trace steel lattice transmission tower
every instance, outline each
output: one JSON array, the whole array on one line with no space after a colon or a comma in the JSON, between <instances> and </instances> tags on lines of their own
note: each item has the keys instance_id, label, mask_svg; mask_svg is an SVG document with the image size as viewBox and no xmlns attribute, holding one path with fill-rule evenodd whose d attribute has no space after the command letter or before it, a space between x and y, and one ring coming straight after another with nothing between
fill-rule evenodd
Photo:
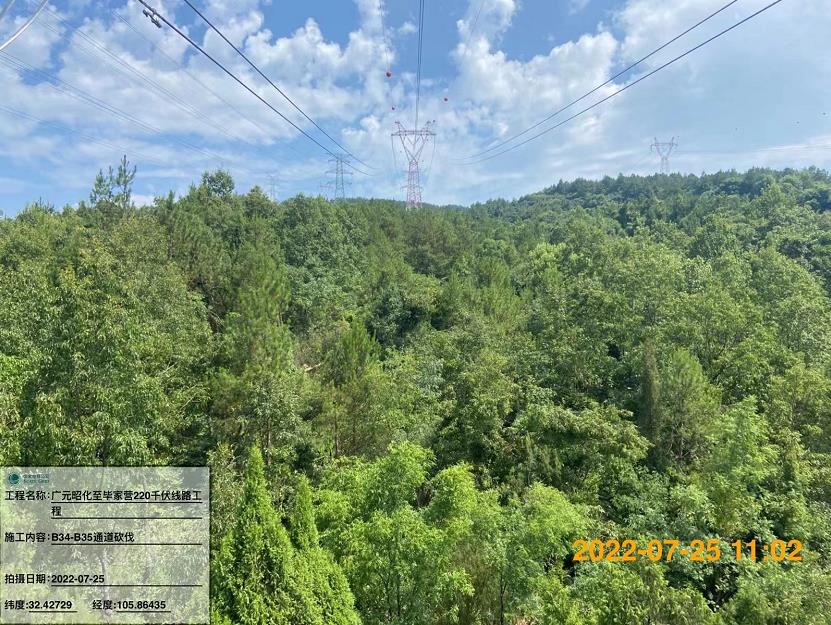
<instances>
[{"instance_id":1,"label":"steel lattice transmission tower","mask_svg":"<svg viewBox=\"0 0 831 625\"><path fill-rule=\"evenodd\" d=\"M268 174L269 188L269 196L272 201L276 201L276 189L278 180L278 176L275 174Z\"/></svg>"},{"instance_id":2,"label":"steel lattice transmission tower","mask_svg":"<svg viewBox=\"0 0 831 625\"><path fill-rule=\"evenodd\" d=\"M399 139L408 162L407 179L407 193L406 208L411 209L421 208L422 196L422 188L420 182L420 164L424 149L430 142L435 140L436 133L432 130L436 121L428 122L422 129L408 130L399 122L395 122L398 130L391 134L393 140Z\"/></svg>"},{"instance_id":3,"label":"steel lattice transmission tower","mask_svg":"<svg viewBox=\"0 0 831 625\"><path fill-rule=\"evenodd\" d=\"M661 159L661 173L668 174L670 171L669 157L678 146L674 136L670 142L659 142L656 137L651 147L652 151L657 152Z\"/></svg>"},{"instance_id":4,"label":"steel lattice transmission tower","mask_svg":"<svg viewBox=\"0 0 831 625\"><path fill-rule=\"evenodd\" d=\"M350 176L354 173L350 171L345 171L345 167L349 167L350 159L345 154L336 154L329 162L332 167L325 174L332 176L331 180L321 187L329 191L329 196L331 200L345 199L346 196L345 187L352 182L346 181L346 176Z\"/></svg>"}]
</instances>

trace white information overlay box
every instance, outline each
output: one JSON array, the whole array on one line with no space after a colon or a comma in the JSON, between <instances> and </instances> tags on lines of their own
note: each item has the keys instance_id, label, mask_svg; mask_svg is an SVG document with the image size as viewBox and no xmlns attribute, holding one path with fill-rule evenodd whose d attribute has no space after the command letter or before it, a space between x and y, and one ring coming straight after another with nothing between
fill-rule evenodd
<instances>
[{"instance_id":1,"label":"white information overlay box","mask_svg":"<svg viewBox=\"0 0 831 625\"><path fill-rule=\"evenodd\" d=\"M203 467L3 467L0 506L0 623L17 624L205 624L209 622L209 468Z\"/></svg>"}]
</instances>

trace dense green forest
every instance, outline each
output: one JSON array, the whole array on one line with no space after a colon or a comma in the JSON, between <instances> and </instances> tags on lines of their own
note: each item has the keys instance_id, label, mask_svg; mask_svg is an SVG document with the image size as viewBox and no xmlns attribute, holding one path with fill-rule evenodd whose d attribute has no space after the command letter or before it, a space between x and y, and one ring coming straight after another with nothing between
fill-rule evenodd
<instances>
[{"instance_id":1,"label":"dense green forest","mask_svg":"<svg viewBox=\"0 0 831 625\"><path fill-rule=\"evenodd\" d=\"M124 164L97 177L89 201L59 211L38 202L0 224L0 465L210 465L212 472L212 620L215 624L580 625L823 625L831 622L831 176L818 169L619 178L562 183L519 200L409 211L393 201L297 197L274 203L258 187L241 196L227 172L209 172L184 197L158 197L153 206L135 207L130 197L134 171ZM718 562L575 561L575 539L720 539L724 555ZM802 540L802 562L735 560L731 541Z\"/></svg>"}]
</instances>

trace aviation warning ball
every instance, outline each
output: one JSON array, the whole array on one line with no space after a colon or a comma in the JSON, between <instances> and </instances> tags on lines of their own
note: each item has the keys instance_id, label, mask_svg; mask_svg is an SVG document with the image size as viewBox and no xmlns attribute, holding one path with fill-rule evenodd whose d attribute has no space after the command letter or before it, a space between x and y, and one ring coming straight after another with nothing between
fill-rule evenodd
<instances>
[{"instance_id":1,"label":"aviation warning ball","mask_svg":"<svg viewBox=\"0 0 831 625\"><path fill-rule=\"evenodd\" d=\"M448 97L444 96L446 97L443 98L446 103L448 101Z\"/></svg>"},{"instance_id":2,"label":"aviation warning ball","mask_svg":"<svg viewBox=\"0 0 831 625\"><path fill-rule=\"evenodd\" d=\"M388 70L387 72L386 70L386 77L389 78L392 76L392 72Z\"/></svg>"}]
</instances>

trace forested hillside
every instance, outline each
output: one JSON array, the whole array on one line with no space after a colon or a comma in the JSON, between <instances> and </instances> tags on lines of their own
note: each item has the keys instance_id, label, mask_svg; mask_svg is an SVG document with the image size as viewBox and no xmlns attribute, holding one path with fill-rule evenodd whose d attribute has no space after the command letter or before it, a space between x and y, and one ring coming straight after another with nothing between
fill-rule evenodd
<instances>
[{"instance_id":1,"label":"forested hillside","mask_svg":"<svg viewBox=\"0 0 831 625\"><path fill-rule=\"evenodd\" d=\"M98 177L89 201L59 211L35 203L0 225L0 465L205 465L212 467L212 618L216 624L583 625L828 625L831 613L831 176L818 170L631 177L563 183L519 200L406 212L397 202L296 197L275 204L258 188L240 196L226 172L209 173L183 197L160 197L153 206L134 207L130 194L133 171L123 166ZM575 561L574 540L721 539L719 561ZM801 561L737 561L731 542L779 539L804 542Z\"/></svg>"}]
</instances>

